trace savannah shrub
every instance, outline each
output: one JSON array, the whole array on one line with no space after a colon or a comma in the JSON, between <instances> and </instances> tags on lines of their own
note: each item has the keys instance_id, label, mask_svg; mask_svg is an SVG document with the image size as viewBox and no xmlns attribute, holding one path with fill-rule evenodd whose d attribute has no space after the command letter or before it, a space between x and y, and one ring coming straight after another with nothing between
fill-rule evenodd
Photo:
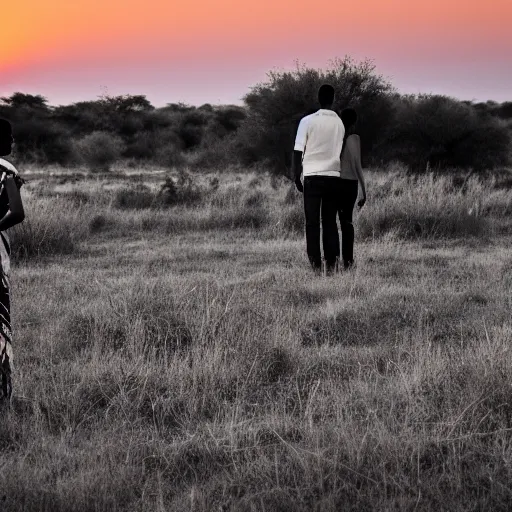
<instances>
[{"instance_id":1,"label":"savannah shrub","mask_svg":"<svg viewBox=\"0 0 512 512\"><path fill-rule=\"evenodd\" d=\"M215 110L214 121L215 119L216 124L224 129L226 133L228 133L236 131L242 122L246 119L247 115L245 108L241 107L230 106L226 106Z\"/></svg>"},{"instance_id":2,"label":"savannah shrub","mask_svg":"<svg viewBox=\"0 0 512 512\"><path fill-rule=\"evenodd\" d=\"M76 141L75 145L76 151L81 160L89 167L91 171L109 171L112 164L119 159L124 149L124 142L120 137L107 132L96 131L91 133Z\"/></svg>"},{"instance_id":3,"label":"savannah shrub","mask_svg":"<svg viewBox=\"0 0 512 512\"><path fill-rule=\"evenodd\" d=\"M147 151L153 151L152 159L155 163L166 168L181 168L185 163L185 159L182 152L184 148L183 142L176 132L174 128L162 128L150 134L146 137Z\"/></svg>"},{"instance_id":4,"label":"savannah shrub","mask_svg":"<svg viewBox=\"0 0 512 512\"><path fill-rule=\"evenodd\" d=\"M248 114L247 118L241 125L238 132L237 151L243 163L248 164L264 162L277 173L287 174L290 166L295 134L299 122L302 117L317 110L317 97L319 85L326 82L332 84L336 92L336 101L335 108L338 112L349 105L357 109L359 116L358 129L366 152L383 137L389 121L392 107L391 97L394 91L390 83L375 72L375 67L371 61L355 62L348 57L344 59L335 59L327 70L315 70L299 64L293 72L282 72L274 71L269 73L267 82L256 85L244 98Z\"/></svg>"},{"instance_id":5,"label":"savannah shrub","mask_svg":"<svg viewBox=\"0 0 512 512\"><path fill-rule=\"evenodd\" d=\"M473 106L444 96L434 95L423 95L416 97L404 97L396 101L393 125L386 142L381 148L381 155L387 160L392 159L404 162L413 170L424 171L428 166L432 168L472 168L479 170L507 165L510 159L511 143L511 136L504 122L492 116L480 113Z\"/></svg>"},{"instance_id":6,"label":"savannah shrub","mask_svg":"<svg viewBox=\"0 0 512 512\"><path fill-rule=\"evenodd\" d=\"M204 112L197 110L193 110L182 114L176 129L176 132L182 141L184 149L188 150L199 146L205 133L208 117Z\"/></svg>"},{"instance_id":7,"label":"savannah shrub","mask_svg":"<svg viewBox=\"0 0 512 512\"><path fill-rule=\"evenodd\" d=\"M49 119L40 119L36 118L21 119L13 124L13 130L16 143L15 150L18 160L26 162L36 162L42 164L54 164L67 165L76 163L75 160L69 131L65 127Z\"/></svg>"},{"instance_id":8,"label":"savannah shrub","mask_svg":"<svg viewBox=\"0 0 512 512\"><path fill-rule=\"evenodd\" d=\"M159 204L166 206L180 205L191 205L200 201L204 192L202 188L198 185L190 174L182 169L178 174L177 178L167 177L163 184L161 185L158 197Z\"/></svg>"}]
</instances>

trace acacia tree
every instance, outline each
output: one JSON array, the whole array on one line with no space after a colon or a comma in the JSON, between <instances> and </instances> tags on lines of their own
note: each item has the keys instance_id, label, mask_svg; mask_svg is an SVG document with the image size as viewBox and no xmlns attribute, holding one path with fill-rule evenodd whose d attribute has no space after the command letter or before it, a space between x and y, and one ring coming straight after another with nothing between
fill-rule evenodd
<instances>
[{"instance_id":1,"label":"acacia tree","mask_svg":"<svg viewBox=\"0 0 512 512\"><path fill-rule=\"evenodd\" d=\"M36 110L42 112L49 112L48 99L40 95L34 95L18 92L14 92L10 97L0 97L0 104L9 107L15 111L26 110Z\"/></svg>"},{"instance_id":2,"label":"acacia tree","mask_svg":"<svg viewBox=\"0 0 512 512\"><path fill-rule=\"evenodd\" d=\"M70 160L72 153L68 130L55 120L53 107L48 105L48 100L44 96L15 92L11 96L0 98L0 116L10 120L13 124L14 137L16 141L16 152L18 161L63 164Z\"/></svg>"},{"instance_id":3,"label":"acacia tree","mask_svg":"<svg viewBox=\"0 0 512 512\"><path fill-rule=\"evenodd\" d=\"M344 108L350 106L356 109L359 115L358 131L361 135L364 153L370 153L373 146L384 135L392 108L392 98L395 92L390 83L375 72L375 65L369 60L358 63L348 57L335 59L326 70L312 69L298 63L293 71L272 71L268 73L268 80L255 86L244 98L248 116L239 129L235 149L242 162L246 164L264 163L275 172L288 176L296 130L301 118L318 109L317 98L318 89L322 83L329 83L335 88L336 96L335 110L339 112Z\"/></svg>"},{"instance_id":4,"label":"acacia tree","mask_svg":"<svg viewBox=\"0 0 512 512\"><path fill-rule=\"evenodd\" d=\"M99 102L108 107L118 112L146 112L154 110L154 106L147 99L145 95L128 95L112 96L104 95L100 97Z\"/></svg>"},{"instance_id":5,"label":"acacia tree","mask_svg":"<svg viewBox=\"0 0 512 512\"><path fill-rule=\"evenodd\" d=\"M119 159L124 149L124 141L118 136L108 132L95 131L85 136L81 139L75 141L75 150L79 159L85 163L92 172L108 172L112 164Z\"/></svg>"}]
</instances>

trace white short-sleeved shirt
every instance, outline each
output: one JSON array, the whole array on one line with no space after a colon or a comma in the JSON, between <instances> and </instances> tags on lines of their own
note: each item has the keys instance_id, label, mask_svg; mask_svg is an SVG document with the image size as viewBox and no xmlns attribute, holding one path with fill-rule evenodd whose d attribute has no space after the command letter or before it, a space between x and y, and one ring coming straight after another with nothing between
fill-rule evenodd
<instances>
[{"instance_id":1,"label":"white short-sleeved shirt","mask_svg":"<svg viewBox=\"0 0 512 512\"><path fill-rule=\"evenodd\" d=\"M298 129L295 142L294 150L303 152L303 173L304 177L311 176L340 176L340 156L343 145L343 140L345 132L345 128L342 121L334 111L326 109L320 109L315 113L307 116L301 119Z\"/></svg>"},{"instance_id":2,"label":"white short-sleeved shirt","mask_svg":"<svg viewBox=\"0 0 512 512\"><path fill-rule=\"evenodd\" d=\"M12 163L5 159L0 157L0 164L6 168L16 173L18 173L17 169L15 167Z\"/></svg>"}]
</instances>

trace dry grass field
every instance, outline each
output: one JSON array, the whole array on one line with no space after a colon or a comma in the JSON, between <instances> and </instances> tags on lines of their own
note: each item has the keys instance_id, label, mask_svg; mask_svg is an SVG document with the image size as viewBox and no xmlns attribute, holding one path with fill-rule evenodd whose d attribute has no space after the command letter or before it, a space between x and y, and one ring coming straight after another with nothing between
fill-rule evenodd
<instances>
[{"instance_id":1,"label":"dry grass field","mask_svg":"<svg viewBox=\"0 0 512 512\"><path fill-rule=\"evenodd\" d=\"M356 269L330 277L315 277L307 266L300 196L288 184L264 174L233 172L196 176L164 194L157 193L166 176L159 172L113 171L109 176L62 172L26 173L30 181L23 190L28 220L13 233L16 262L12 270L15 370L13 406L0 417L0 511L238 511L370 511L413 510L488 511L509 510L512 497L512 213L511 175L505 172L496 178L408 177L400 168L368 172L369 202L356 217Z\"/></svg>"}]
</instances>

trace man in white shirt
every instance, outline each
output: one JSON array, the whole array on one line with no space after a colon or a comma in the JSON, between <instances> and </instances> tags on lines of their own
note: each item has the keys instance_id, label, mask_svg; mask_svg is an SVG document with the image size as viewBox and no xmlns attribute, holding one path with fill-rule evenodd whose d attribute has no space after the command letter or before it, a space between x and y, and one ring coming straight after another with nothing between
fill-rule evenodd
<instances>
[{"instance_id":1,"label":"man in white shirt","mask_svg":"<svg viewBox=\"0 0 512 512\"><path fill-rule=\"evenodd\" d=\"M320 87L318 94L320 109L315 113L305 117L300 121L295 142L292 165L297 189L304 194L304 208L305 212L307 252L310 263L315 271L321 271L322 261L320 242L320 218L322 225L323 248L327 271L331 272L335 269L337 256L339 252L339 238L336 220L337 206L337 194L340 176L340 156L343 145L345 129L341 119L332 109L334 101L334 89L331 85L325 84ZM302 173L304 178L304 185L301 181Z\"/></svg>"}]
</instances>

